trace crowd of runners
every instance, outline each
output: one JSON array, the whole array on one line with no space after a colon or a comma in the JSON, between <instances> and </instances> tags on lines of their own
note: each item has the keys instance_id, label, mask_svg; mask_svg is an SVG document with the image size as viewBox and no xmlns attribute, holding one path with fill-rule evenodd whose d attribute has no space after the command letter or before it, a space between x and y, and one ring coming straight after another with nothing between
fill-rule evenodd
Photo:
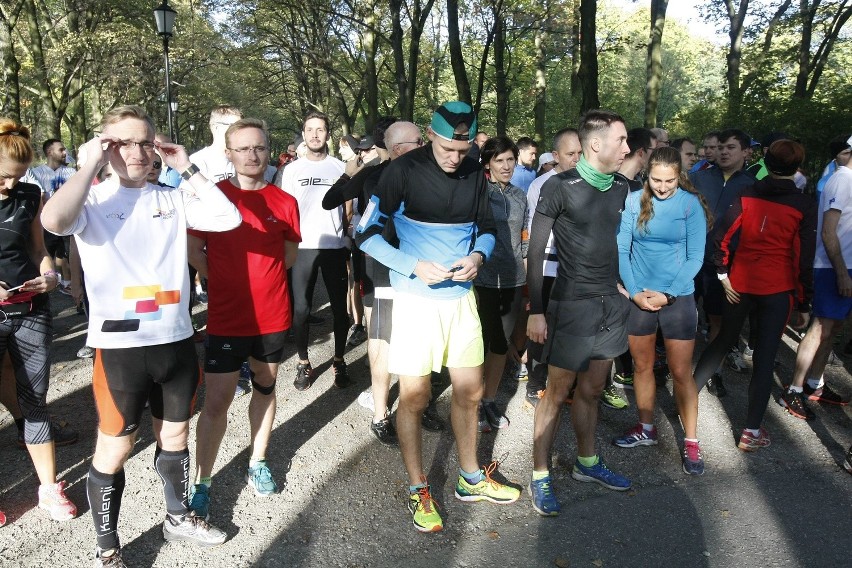
<instances>
[{"instance_id":1,"label":"crowd of runners","mask_svg":"<svg viewBox=\"0 0 852 568\"><path fill-rule=\"evenodd\" d=\"M79 148L74 170L59 139L44 142L46 164L33 168L34 152L27 127L0 118L0 213L0 358L4 359L0 400L12 414L39 478L38 506L59 522L78 514L56 474L54 446L78 441L71 425L51 420L46 405L50 365L51 317L49 294L54 288L72 295L89 319L87 343L77 356L93 358L93 389L98 418L97 440L86 483L96 541L95 566L125 566L117 528L125 483L125 465L148 407L156 440L154 466L162 481L165 510L163 538L214 547L228 536L209 521L217 516L214 470L234 397L247 394L251 446L244 479L259 497L279 492L267 454L276 413L277 380L287 341L294 340L298 358L293 388L309 390L317 377L309 352L316 280L322 275L333 318L335 388L350 387L345 349L366 341L372 385L357 400L373 413L368 428L380 443L399 446L408 480L408 508L417 531L441 531L444 523L422 464L422 431L447 428L434 406L436 376L447 370L452 386L450 422L458 453L457 500L509 504L519 499L522 489L498 481L496 460L483 466L476 456L479 435L510 427L509 412L496 400L502 378L527 381L524 403L535 411L528 496L539 515L560 514L549 467L561 414L568 404L578 452L570 476L620 492L632 488L629 478L608 468L596 443L599 404L630 411L624 389L635 390L637 425L611 442L621 448L656 445L655 404L657 386L670 377L682 429L682 470L688 476L705 471L698 431L698 394L705 385L713 396L726 396L721 365L752 372L739 448L750 453L771 441L763 422L774 380L776 355L785 329L806 330L779 401L793 418L815 419L809 404L847 404L822 375L833 353L833 340L852 311L852 135L829 141L830 160L813 195L806 191L803 145L777 131L758 142L737 128L708 133L700 144L661 129L629 128L617 113L594 109L554 135L549 151L540 153L534 139L487 135L468 103L453 101L438 106L425 129L409 122L383 117L369 136L332 139L329 117L317 111L305 116L299 138L275 160L265 123L226 105L210 112L211 145L191 155L155 130L152 119L139 106L116 107L104 116L99 135ZM194 468L187 445L198 387L206 391L195 434ZM195 301L207 302L207 331L194 330L190 310ZM706 333L708 345L692 368L696 338ZM393 413L389 393L393 375L399 379L399 401ZM203 374L195 349L204 341ZM844 465L852 473L852 447Z\"/></svg>"}]
</instances>

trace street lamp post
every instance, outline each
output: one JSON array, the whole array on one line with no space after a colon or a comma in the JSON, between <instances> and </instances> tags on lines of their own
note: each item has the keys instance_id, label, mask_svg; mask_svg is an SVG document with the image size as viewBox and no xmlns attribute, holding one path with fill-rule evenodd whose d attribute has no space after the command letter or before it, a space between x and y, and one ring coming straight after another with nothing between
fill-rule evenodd
<instances>
[{"instance_id":1,"label":"street lamp post","mask_svg":"<svg viewBox=\"0 0 852 568\"><path fill-rule=\"evenodd\" d=\"M175 19L177 13L168 4L168 0L163 0L162 4L154 9L154 13L158 34L162 36L163 40L165 67L165 79L167 111L169 133L172 140L175 140L175 134L172 115L170 77L169 46L169 39L172 35Z\"/></svg>"},{"instance_id":2,"label":"street lamp post","mask_svg":"<svg viewBox=\"0 0 852 568\"><path fill-rule=\"evenodd\" d=\"M175 144L179 144L179 126L177 114L178 110L178 102L176 96L175 100L170 101L170 107L173 118L174 124L174 135L172 136L172 140Z\"/></svg>"}]
</instances>

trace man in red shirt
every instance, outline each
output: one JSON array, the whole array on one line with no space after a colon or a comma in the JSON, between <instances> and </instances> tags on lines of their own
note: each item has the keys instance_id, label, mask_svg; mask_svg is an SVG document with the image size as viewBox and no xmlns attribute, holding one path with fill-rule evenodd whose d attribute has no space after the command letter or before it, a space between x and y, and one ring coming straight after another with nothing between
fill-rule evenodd
<instances>
[{"instance_id":1,"label":"man in red shirt","mask_svg":"<svg viewBox=\"0 0 852 568\"><path fill-rule=\"evenodd\" d=\"M227 412L232 402L242 362L248 359L253 373L252 398L249 407L252 447L246 481L258 496L268 496L278 491L265 458L276 410L275 382L279 364L282 358L287 330L291 323L286 271L295 261L301 239L298 206L294 198L263 179L270 155L268 134L264 122L254 119L242 119L229 126L226 135L226 155L235 168L236 175L217 184L222 193L235 204L243 219L240 227L225 233L196 233L191 245L190 260L202 276L208 277L208 345L205 364L206 393L205 406L199 418L196 451L196 478L190 505L201 517L209 517L209 491L212 471L219 448L227 428Z\"/></svg>"}]
</instances>

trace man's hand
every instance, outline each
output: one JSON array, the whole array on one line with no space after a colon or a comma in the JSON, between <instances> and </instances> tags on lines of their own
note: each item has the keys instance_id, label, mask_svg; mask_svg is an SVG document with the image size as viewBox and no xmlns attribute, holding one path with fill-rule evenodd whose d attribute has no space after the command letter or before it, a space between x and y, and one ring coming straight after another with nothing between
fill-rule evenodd
<instances>
[{"instance_id":1,"label":"man's hand","mask_svg":"<svg viewBox=\"0 0 852 568\"><path fill-rule=\"evenodd\" d=\"M547 324L544 314L530 314L528 318L527 327L527 335L531 341L542 344L547 340Z\"/></svg>"},{"instance_id":2,"label":"man's hand","mask_svg":"<svg viewBox=\"0 0 852 568\"><path fill-rule=\"evenodd\" d=\"M643 290L643 291L636 293L632 299L635 304L642 310L654 312L660 309L661 305L658 305L658 300L657 296L662 296L664 301L666 297L658 292ZM663 303L666 304L667 300Z\"/></svg>"},{"instance_id":3,"label":"man's hand","mask_svg":"<svg viewBox=\"0 0 852 568\"><path fill-rule=\"evenodd\" d=\"M155 142L156 148L164 163L181 174L183 172L192 165L184 146L176 144L163 142Z\"/></svg>"},{"instance_id":4,"label":"man's hand","mask_svg":"<svg viewBox=\"0 0 852 568\"><path fill-rule=\"evenodd\" d=\"M730 278L725 278L720 281L724 290L726 297L729 303L734 304L739 303L740 299L740 294L734 290L730 282Z\"/></svg>"},{"instance_id":5,"label":"man's hand","mask_svg":"<svg viewBox=\"0 0 852 568\"><path fill-rule=\"evenodd\" d=\"M842 297L852 297L852 279L847 272L837 272L837 285L839 293Z\"/></svg>"},{"instance_id":6,"label":"man's hand","mask_svg":"<svg viewBox=\"0 0 852 568\"><path fill-rule=\"evenodd\" d=\"M810 314L807 312L794 311L791 315L790 324L792 328L798 331L804 332L809 324L810 318Z\"/></svg>"},{"instance_id":7,"label":"man's hand","mask_svg":"<svg viewBox=\"0 0 852 568\"><path fill-rule=\"evenodd\" d=\"M478 254L466 256L453 263L452 267L462 267L452 273L452 280L459 282L465 282L474 280L477 276L481 258Z\"/></svg>"},{"instance_id":8,"label":"man's hand","mask_svg":"<svg viewBox=\"0 0 852 568\"><path fill-rule=\"evenodd\" d=\"M345 172L343 172L351 178L355 176L364 166L363 162L357 158L353 158L347 162L346 161Z\"/></svg>"},{"instance_id":9,"label":"man's hand","mask_svg":"<svg viewBox=\"0 0 852 568\"><path fill-rule=\"evenodd\" d=\"M427 261L419 260L415 268L414 274L428 285L432 285L437 284L455 276L445 267L433 261Z\"/></svg>"}]
</instances>

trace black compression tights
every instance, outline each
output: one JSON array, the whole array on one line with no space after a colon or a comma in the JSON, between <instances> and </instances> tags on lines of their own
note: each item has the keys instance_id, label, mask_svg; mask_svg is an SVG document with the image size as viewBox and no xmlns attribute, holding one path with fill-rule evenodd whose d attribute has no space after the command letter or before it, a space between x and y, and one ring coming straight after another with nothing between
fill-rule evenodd
<instances>
[{"instance_id":1,"label":"black compression tights","mask_svg":"<svg viewBox=\"0 0 852 568\"><path fill-rule=\"evenodd\" d=\"M750 333L750 337L754 337L754 344L749 346L754 349L752 377L749 388L749 398L746 427L750 429L758 429L762 421L771 393L775 357L792 307L792 296L789 291L775 294L763 295L741 294L739 304L724 302L721 328L718 336L705 350L699 360L694 373L696 383L699 391L704 387L723 359L728 350L737 343L740 332L746 318L753 311L755 329Z\"/></svg>"}]
</instances>

